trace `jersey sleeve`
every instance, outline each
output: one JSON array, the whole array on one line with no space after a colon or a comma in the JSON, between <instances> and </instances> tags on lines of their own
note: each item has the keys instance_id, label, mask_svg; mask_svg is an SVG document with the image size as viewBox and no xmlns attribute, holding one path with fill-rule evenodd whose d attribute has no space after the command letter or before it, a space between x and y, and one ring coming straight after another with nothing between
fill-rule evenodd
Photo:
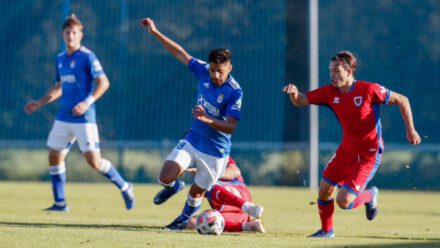
<instances>
[{"instance_id":1,"label":"jersey sleeve","mask_svg":"<svg viewBox=\"0 0 440 248\"><path fill-rule=\"evenodd\" d=\"M372 83L370 87L370 91L372 95L372 102L374 103L385 104L385 106L388 102L390 97L391 91L383 86L380 85L376 83Z\"/></svg>"},{"instance_id":2,"label":"jersey sleeve","mask_svg":"<svg viewBox=\"0 0 440 248\"><path fill-rule=\"evenodd\" d=\"M208 70L208 64L205 62L201 60L195 58L191 58L188 64L188 69L198 78L202 77Z\"/></svg>"},{"instance_id":3,"label":"jersey sleeve","mask_svg":"<svg viewBox=\"0 0 440 248\"><path fill-rule=\"evenodd\" d=\"M324 86L311 91L307 93L306 94L307 99L309 104L322 105L327 104L327 95L328 87Z\"/></svg>"},{"instance_id":4,"label":"jersey sleeve","mask_svg":"<svg viewBox=\"0 0 440 248\"><path fill-rule=\"evenodd\" d=\"M242 90L237 90L233 91L231 98L226 108L225 115L228 116L232 117L238 120L240 119L241 114L241 110L242 98L243 94Z\"/></svg>"},{"instance_id":5,"label":"jersey sleeve","mask_svg":"<svg viewBox=\"0 0 440 248\"><path fill-rule=\"evenodd\" d=\"M105 75L105 73L101 65L101 64L94 53L93 52L88 55L88 66L87 70L88 70L93 79L95 79L103 75Z\"/></svg>"}]
</instances>

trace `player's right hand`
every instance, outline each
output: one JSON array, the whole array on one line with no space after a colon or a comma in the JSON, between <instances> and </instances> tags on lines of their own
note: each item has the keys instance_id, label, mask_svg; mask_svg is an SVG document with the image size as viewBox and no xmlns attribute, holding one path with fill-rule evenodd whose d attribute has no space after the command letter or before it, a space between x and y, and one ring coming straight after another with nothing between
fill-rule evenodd
<instances>
[{"instance_id":1,"label":"player's right hand","mask_svg":"<svg viewBox=\"0 0 440 248\"><path fill-rule=\"evenodd\" d=\"M282 88L282 91L288 94L294 94L298 93L298 89L297 89L296 85L292 84L288 84Z\"/></svg>"},{"instance_id":2,"label":"player's right hand","mask_svg":"<svg viewBox=\"0 0 440 248\"><path fill-rule=\"evenodd\" d=\"M27 114L30 114L38 110L41 106L41 105L38 101L32 100L30 101L25 105L24 109Z\"/></svg>"},{"instance_id":3,"label":"player's right hand","mask_svg":"<svg viewBox=\"0 0 440 248\"><path fill-rule=\"evenodd\" d=\"M413 145L417 145L421 143L421 139L419 135L416 130L411 130L413 131L407 132L407 139L409 143Z\"/></svg>"},{"instance_id":4,"label":"player's right hand","mask_svg":"<svg viewBox=\"0 0 440 248\"><path fill-rule=\"evenodd\" d=\"M154 33L157 32L157 29L153 20L147 17L145 18L144 18L140 20L140 24L145 27L148 27L150 33Z\"/></svg>"}]
</instances>

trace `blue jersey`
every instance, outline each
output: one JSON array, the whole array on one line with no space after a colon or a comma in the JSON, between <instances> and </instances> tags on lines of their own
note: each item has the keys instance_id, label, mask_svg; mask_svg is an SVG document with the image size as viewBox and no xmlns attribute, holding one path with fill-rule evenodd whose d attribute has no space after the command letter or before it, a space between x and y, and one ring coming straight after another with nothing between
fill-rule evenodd
<instances>
[{"instance_id":1,"label":"blue jersey","mask_svg":"<svg viewBox=\"0 0 440 248\"><path fill-rule=\"evenodd\" d=\"M209 116L216 119L226 121L226 115L238 120L240 119L242 96L242 91L238 83L229 75L228 79L221 86L214 86L209 75L209 64L200 60L194 58L189 61L189 70L194 73L198 81L198 86L197 105L203 106ZM221 132L194 118L191 129L185 138L198 150L207 154L218 157L224 157L228 156L231 148L231 135L226 133Z\"/></svg>"},{"instance_id":2,"label":"blue jersey","mask_svg":"<svg viewBox=\"0 0 440 248\"><path fill-rule=\"evenodd\" d=\"M105 74L100 63L93 52L82 46L80 49L76 50L73 54L69 55L65 52L58 54L56 58L56 81L61 82L62 94L60 102L60 109L56 116L56 119L61 121L73 123L96 123L95 108L93 103L84 115L76 116L72 114L72 110L78 103L82 101L93 92L93 81L97 78Z\"/></svg>"}]
</instances>

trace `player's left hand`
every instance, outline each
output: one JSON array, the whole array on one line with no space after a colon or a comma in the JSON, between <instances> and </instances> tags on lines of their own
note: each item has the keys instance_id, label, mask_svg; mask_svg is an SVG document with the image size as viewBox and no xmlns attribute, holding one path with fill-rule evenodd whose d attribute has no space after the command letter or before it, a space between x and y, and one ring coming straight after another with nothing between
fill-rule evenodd
<instances>
[{"instance_id":1,"label":"player's left hand","mask_svg":"<svg viewBox=\"0 0 440 248\"><path fill-rule=\"evenodd\" d=\"M413 145L416 145L421 143L421 139L419 135L416 130L412 130L412 131L407 132L407 138L409 143Z\"/></svg>"},{"instance_id":2,"label":"player's left hand","mask_svg":"<svg viewBox=\"0 0 440 248\"><path fill-rule=\"evenodd\" d=\"M84 101L83 101L79 103L72 109L72 111L73 115L78 116L80 116L84 114L88 109L90 107L89 104Z\"/></svg>"},{"instance_id":3,"label":"player's left hand","mask_svg":"<svg viewBox=\"0 0 440 248\"><path fill-rule=\"evenodd\" d=\"M194 109L193 107L192 113L193 117L200 121L204 122L206 123L210 121L211 119L207 116L206 111L201 105L196 105Z\"/></svg>"}]
</instances>

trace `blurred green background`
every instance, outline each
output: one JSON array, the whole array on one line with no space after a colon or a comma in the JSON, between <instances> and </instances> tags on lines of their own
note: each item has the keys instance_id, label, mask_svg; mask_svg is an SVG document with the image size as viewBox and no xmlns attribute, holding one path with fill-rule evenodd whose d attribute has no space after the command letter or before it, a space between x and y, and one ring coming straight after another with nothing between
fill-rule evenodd
<instances>
[{"instance_id":1,"label":"blurred green background","mask_svg":"<svg viewBox=\"0 0 440 248\"><path fill-rule=\"evenodd\" d=\"M179 43L192 55L204 60L212 48L227 47L232 51L233 75L244 90L242 117L234 134L232 152L249 184L309 186L308 143L309 128L308 108L299 109L292 107L286 95L282 94L281 87L288 82L296 82L302 91L308 91L309 38L308 1L271 1L231 0L223 1L191 0L149 1L132 0L106 1L19 0L2 2L0 26L2 31L0 43L4 49L0 55L0 90L4 93L0 99L0 180L48 180L45 142L57 109L56 103L47 106L41 111L29 116L24 113L23 106L28 100L41 97L55 81L55 55L63 49L61 26L67 14L75 13L85 25L83 44L94 51L100 60L111 82L111 88L97 104L98 121L104 155L113 161L129 180L140 182L154 182L164 158L191 123L190 111L196 100L196 83L191 73L171 56L137 22L145 16L152 17L161 31ZM381 107L383 134L386 146L382 165L372 183L387 188L438 190L440 186L440 132L439 68L440 50L440 2L435 0L407 0L369 1L319 0L319 63L320 85L328 84L328 63L331 56L341 50L351 50L359 59L358 79L380 83L393 90L408 96L411 102L416 126L423 140L422 146L414 147L407 144L404 127L398 107ZM331 111L320 108L320 165L322 170L342 137L339 124ZM98 181L102 178L87 167L75 148L67 160L70 181Z\"/></svg>"}]
</instances>

